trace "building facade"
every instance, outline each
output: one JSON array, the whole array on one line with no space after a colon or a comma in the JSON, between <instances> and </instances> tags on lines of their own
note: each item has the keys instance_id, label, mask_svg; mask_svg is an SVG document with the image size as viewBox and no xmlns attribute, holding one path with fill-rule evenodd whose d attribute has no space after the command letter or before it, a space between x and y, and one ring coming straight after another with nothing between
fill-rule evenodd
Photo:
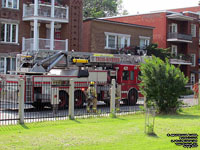
<instances>
[{"instance_id":1,"label":"building facade","mask_svg":"<svg viewBox=\"0 0 200 150\"><path fill-rule=\"evenodd\" d=\"M140 14L120 17L104 18L113 21L118 21L126 23L133 23L142 25L146 25L155 27L153 34L153 43L157 43L159 48L170 48L173 55L175 59L170 60L172 64L176 65L180 65L181 70L183 71L185 75L189 78L190 84L193 84L198 81L199 75L199 61L198 63L199 55L199 14L195 12L189 11L185 9L170 10L166 11L154 12L146 14Z\"/></svg>"},{"instance_id":2,"label":"building facade","mask_svg":"<svg viewBox=\"0 0 200 150\"><path fill-rule=\"evenodd\" d=\"M152 41L153 37L153 27L149 26L144 26L133 24L124 23L113 21L98 19L86 19L88 20L84 20L83 27L83 36L82 51L92 52L105 53L117 53L117 51L123 48L126 48L136 46L140 47L141 50L143 46L149 45Z\"/></svg>"},{"instance_id":3,"label":"building facade","mask_svg":"<svg viewBox=\"0 0 200 150\"><path fill-rule=\"evenodd\" d=\"M23 52L27 51L50 50L72 50L79 51L81 48L82 21L82 0L0 0L0 59L0 73L10 73L8 72L16 70L16 55Z\"/></svg>"}]
</instances>

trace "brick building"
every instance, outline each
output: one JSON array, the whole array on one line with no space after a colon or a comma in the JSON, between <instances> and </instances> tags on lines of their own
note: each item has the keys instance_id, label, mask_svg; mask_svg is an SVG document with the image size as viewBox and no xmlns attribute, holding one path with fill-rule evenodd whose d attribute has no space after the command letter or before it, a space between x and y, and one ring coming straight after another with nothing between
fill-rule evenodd
<instances>
[{"instance_id":1,"label":"brick building","mask_svg":"<svg viewBox=\"0 0 200 150\"><path fill-rule=\"evenodd\" d=\"M199 16L198 12L200 11L200 7L187 8L171 10L154 12L145 14L141 14L118 17L102 18L112 21L118 21L126 23L133 23L142 25L146 25L155 27L153 34L153 43L157 43L159 48L171 48L171 52L175 57L177 59L171 59L171 63L176 65L180 65L181 70L183 71L186 76L188 76L191 84L198 81L199 71L199 61L198 63L199 55Z\"/></svg>"},{"instance_id":2,"label":"brick building","mask_svg":"<svg viewBox=\"0 0 200 150\"><path fill-rule=\"evenodd\" d=\"M83 38L82 51L92 52L107 53L116 53L116 51L122 48L127 47L134 46L138 46L142 47L151 43L153 34L153 27L149 26L136 25L136 24L123 23L119 22L100 19L88 19L83 21Z\"/></svg>"},{"instance_id":3,"label":"brick building","mask_svg":"<svg viewBox=\"0 0 200 150\"><path fill-rule=\"evenodd\" d=\"M81 49L82 15L82 0L0 0L0 59L0 73L8 73L8 71L16 69L16 54L29 50L29 51L46 50L75 50L79 51Z\"/></svg>"}]
</instances>

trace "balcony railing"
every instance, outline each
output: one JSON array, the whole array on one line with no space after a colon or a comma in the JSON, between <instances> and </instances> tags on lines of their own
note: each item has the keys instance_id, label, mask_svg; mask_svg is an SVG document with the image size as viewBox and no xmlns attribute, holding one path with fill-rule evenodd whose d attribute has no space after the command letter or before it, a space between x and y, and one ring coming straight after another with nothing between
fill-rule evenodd
<instances>
[{"instance_id":1,"label":"balcony railing","mask_svg":"<svg viewBox=\"0 0 200 150\"><path fill-rule=\"evenodd\" d=\"M38 41L38 49L36 50L34 48L34 40L33 38L29 38L27 39L23 38L23 44L22 51L24 52L29 51L45 50L52 50L50 47L50 39L45 39L39 38ZM68 50L68 40L54 40L54 48L53 50L57 50L66 51Z\"/></svg>"},{"instance_id":2,"label":"balcony railing","mask_svg":"<svg viewBox=\"0 0 200 150\"><path fill-rule=\"evenodd\" d=\"M54 18L57 19L63 19L68 20L68 7L64 6L66 7L60 6L55 6L54 13ZM38 16L41 17L51 17L51 5L45 4L38 4ZM34 15L34 4L24 4L23 13L23 17L33 17Z\"/></svg>"},{"instance_id":3,"label":"balcony railing","mask_svg":"<svg viewBox=\"0 0 200 150\"><path fill-rule=\"evenodd\" d=\"M191 56L182 54L179 54L175 56L173 54L170 58L170 63L173 64L177 64L188 65L192 65L192 60Z\"/></svg>"},{"instance_id":4,"label":"balcony railing","mask_svg":"<svg viewBox=\"0 0 200 150\"><path fill-rule=\"evenodd\" d=\"M172 39L181 40L192 41L192 35L185 34L173 33L168 33L168 39Z\"/></svg>"}]
</instances>

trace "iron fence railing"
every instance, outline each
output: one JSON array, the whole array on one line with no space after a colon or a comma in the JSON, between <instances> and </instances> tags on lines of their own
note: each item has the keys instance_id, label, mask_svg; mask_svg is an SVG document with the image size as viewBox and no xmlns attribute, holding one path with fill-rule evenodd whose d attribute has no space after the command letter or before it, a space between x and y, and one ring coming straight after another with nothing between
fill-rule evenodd
<instances>
[{"instance_id":1,"label":"iron fence railing","mask_svg":"<svg viewBox=\"0 0 200 150\"><path fill-rule=\"evenodd\" d=\"M95 116L108 116L113 112L118 115L129 113L133 113L140 110L138 104L134 105L131 101L127 101L125 100L112 98L116 91L112 90L115 85L105 82L95 82L94 87L96 91L96 98L94 99L91 98L88 93L88 87L90 84L90 82L68 81L62 81L44 82L42 81L36 82L21 80L16 81L2 81L0 84L0 125L7 125L21 123L28 123L45 121L49 121L62 120L70 118L77 118Z\"/></svg>"}]
</instances>

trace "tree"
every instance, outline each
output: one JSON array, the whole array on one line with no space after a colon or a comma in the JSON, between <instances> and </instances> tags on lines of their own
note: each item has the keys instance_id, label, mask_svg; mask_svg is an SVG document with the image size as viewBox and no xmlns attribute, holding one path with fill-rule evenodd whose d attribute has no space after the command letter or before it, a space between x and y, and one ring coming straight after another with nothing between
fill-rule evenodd
<instances>
[{"instance_id":1,"label":"tree","mask_svg":"<svg viewBox=\"0 0 200 150\"><path fill-rule=\"evenodd\" d=\"M119 14L127 14L127 11L123 10L122 4L122 0L83 0L83 13L84 19L89 18L97 18L104 17L115 16Z\"/></svg>"},{"instance_id":2,"label":"tree","mask_svg":"<svg viewBox=\"0 0 200 150\"><path fill-rule=\"evenodd\" d=\"M185 85L187 84L188 80L180 70L180 69L175 67L175 66L170 64L168 60L166 60L166 62L162 61L161 59L154 56L153 55L152 59L147 59L146 58L145 63L141 64L141 68L140 66L142 76L140 76L141 80L140 89L141 90L143 94L147 96L147 104L155 104L155 105L160 113L174 113L180 108L181 102L177 100L179 98L181 94L185 92Z\"/></svg>"},{"instance_id":3,"label":"tree","mask_svg":"<svg viewBox=\"0 0 200 150\"><path fill-rule=\"evenodd\" d=\"M147 55L150 56L154 55L154 56L158 57L164 61L165 61L166 58L170 58L171 57L171 53L169 48L164 49L162 48L158 48L158 45L156 44L149 44L151 45L147 46L146 51L147 49Z\"/></svg>"}]
</instances>

